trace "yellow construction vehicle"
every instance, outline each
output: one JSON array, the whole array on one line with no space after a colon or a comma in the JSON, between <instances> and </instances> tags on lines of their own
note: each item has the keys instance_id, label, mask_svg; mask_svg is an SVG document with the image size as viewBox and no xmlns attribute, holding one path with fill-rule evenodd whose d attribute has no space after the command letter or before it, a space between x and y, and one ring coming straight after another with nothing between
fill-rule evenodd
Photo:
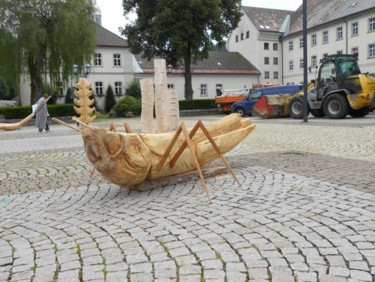
<instances>
[{"instance_id":1,"label":"yellow construction vehicle","mask_svg":"<svg viewBox=\"0 0 375 282\"><path fill-rule=\"evenodd\" d=\"M375 109L375 78L361 72L357 62L357 54L351 55L341 55L330 55L323 59L320 66L317 79L314 83L314 87L309 90L307 96L309 112L316 117L327 117L333 119L340 119L345 118L348 114L354 117L363 117ZM297 119L303 118L303 92L293 96L288 103L288 110L291 117Z\"/></svg>"}]
</instances>

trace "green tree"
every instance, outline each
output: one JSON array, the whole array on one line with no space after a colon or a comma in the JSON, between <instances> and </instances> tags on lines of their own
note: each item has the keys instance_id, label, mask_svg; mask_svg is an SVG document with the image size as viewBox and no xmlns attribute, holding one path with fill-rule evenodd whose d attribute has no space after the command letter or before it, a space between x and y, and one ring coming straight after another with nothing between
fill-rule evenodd
<instances>
[{"instance_id":1,"label":"green tree","mask_svg":"<svg viewBox=\"0 0 375 282\"><path fill-rule=\"evenodd\" d=\"M17 43L11 33L5 29L0 25L0 79L3 91L2 90L1 99L10 99L14 97L19 85L18 81L20 70L20 62L17 51Z\"/></svg>"},{"instance_id":2,"label":"green tree","mask_svg":"<svg viewBox=\"0 0 375 282\"><path fill-rule=\"evenodd\" d=\"M67 87L65 98L65 104L72 104L74 100L75 96L74 92L75 90L75 88L73 87L69 87L68 89Z\"/></svg>"},{"instance_id":3,"label":"green tree","mask_svg":"<svg viewBox=\"0 0 375 282\"><path fill-rule=\"evenodd\" d=\"M115 96L114 98L114 93L112 87L109 85L106 91L105 104L105 109L104 107L105 113L109 113L116 103Z\"/></svg>"},{"instance_id":4,"label":"green tree","mask_svg":"<svg viewBox=\"0 0 375 282\"><path fill-rule=\"evenodd\" d=\"M137 98L141 98L141 92L140 81L138 79L134 79L128 86L125 90L125 96L131 96Z\"/></svg>"},{"instance_id":5,"label":"green tree","mask_svg":"<svg viewBox=\"0 0 375 282\"><path fill-rule=\"evenodd\" d=\"M59 84L72 74L72 67L74 63L81 65L90 60L95 48L95 40L96 28L94 20L95 0L35 0L31 1L23 0L0 0L0 35L10 45L14 47L14 63L10 60L0 60L0 69L10 69L9 63L13 64L19 76L21 69L25 69L30 77L31 95L31 101L38 99L41 95L48 74L51 84Z\"/></svg>"},{"instance_id":6,"label":"green tree","mask_svg":"<svg viewBox=\"0 0 375 282\"><path fill-rule=\"evenodd\" d=\"M143 52L145 58L151 59L155 56L159 56L166 59L167 63L176 66L181 63L184 65L185 85L185 99L192 99L193 95L191 71L191 64L204 59L208 57L208 51L214 46L214 42L223 42L223 38L228 35L230 31L236 28L241 16L240 8L241 6L241 0L123 0L124 13L136 12L138 18L133 22L125 26L123 33L127 38L131 51L136 54Z\"/></svg>"}]
</instances>

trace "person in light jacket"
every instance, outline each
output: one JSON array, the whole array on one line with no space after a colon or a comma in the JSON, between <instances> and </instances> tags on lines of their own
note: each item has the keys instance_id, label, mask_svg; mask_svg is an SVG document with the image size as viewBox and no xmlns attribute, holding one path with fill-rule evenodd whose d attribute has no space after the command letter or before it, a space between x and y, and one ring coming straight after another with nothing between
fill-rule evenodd
<instances>
[{"instance_id":1,"label":"person in light jacket","mask_svg":"<svg viewBox=\"0 0 375 282\"><path fill-rule=\"evenodd\" d=\"M47 122L47 118L49 115L47 107L47 102L49 99L51 97L46 94L42 94L44 95L36 102L37 106L35 112L36 116L35 127L37 127L39 132L43 132L43 128L47 133L49 131L49 127Z\"/></svg>"}]
</instances>

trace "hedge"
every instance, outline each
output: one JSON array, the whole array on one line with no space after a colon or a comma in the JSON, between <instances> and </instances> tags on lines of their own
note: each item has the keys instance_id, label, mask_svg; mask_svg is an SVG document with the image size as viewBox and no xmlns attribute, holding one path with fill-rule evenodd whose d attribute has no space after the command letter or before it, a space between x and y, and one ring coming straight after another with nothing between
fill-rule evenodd
<instances>
[{"instance_id":1,"label":"hedge","mask_svg":"<svg viewBox=\"0 0 375 282\"><path fill-rule=\"evenodd\" d=\"M191 110L210 109L217 109L217 106L214 99L199 99L195 100L183 100L179 101L179 109L182 110Z\"/></svg>"},{"instance_id":2,"label":"hedge","mask_svg":"<svg viewBox=\"0 0 375 282\"><path fill-rule=\"evenodd\" d=\"M196 100L183 100L179 101L179 110L188 110L211 109L217 109L214 99L198 99ZM31 113L31 106L20 106L16 107L0 107L0 115L4 116L5 119L23 119ZM47 105L49 113L51 117L73 116L77 116L76 112L74 111L73 104L53 104L51 105ZM125 105L118 105L121 100L116 104L119 116L121 116L120 112L125 112L129 110ZM134 108L131 109L136 112L135 113L137 116L140 112L141 107L140 102L130 105ZM123 100L120 104L124 103ZM129 99L128 97L125 101Z\"/></svg>"},{"instance_id":3,"label":"hedge","mask_svg":"<svg viewBox=\"0 0 375 282\"><path fill-rule=\"evenodd\" d=\"M29 115L31 112L31 106L18 106L16 107L0 107L0 115L3 115L5 119L22 119ZM74 104L54 104L52 105L48 105L48 111L51 117L73 116L77 115L74 110L73 105Z\"/></svg>"}]
</instances>

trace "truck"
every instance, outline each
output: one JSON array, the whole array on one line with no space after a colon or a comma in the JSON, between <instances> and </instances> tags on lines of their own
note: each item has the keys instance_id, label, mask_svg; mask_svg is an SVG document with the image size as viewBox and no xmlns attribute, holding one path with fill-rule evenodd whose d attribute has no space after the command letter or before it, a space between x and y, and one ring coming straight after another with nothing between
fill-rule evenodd
<instances>
[{"instance_id":1,"label":"truck","mask_svg":"<svg viewBox=\"0 0 375 282\"><path fill-rule=\"evenodd\" d=\"M289 84L291 85L269 86L271 87L260 88L249 94L242 100L232 104L231 108L231 112L235 112L242 116L252 115L254 106L262 97L267 96L278 96L293 95L302 88L302 84Z\"/></svg>"},{"instance_id":2,"label":"truck","mask_svg":"<svg viewBox=\"0 0 375 282\"><path fill-rule=\"evenodd\" d=\"M337 54L325 57L321 62L318 72L317 80L313 81L314 86L307 92L308 110L314 117L327 117L331 119L344 119L348 114L353 117L364 117L375 109L375 78L361 72L358 63L358 54ZM293 96L288 103L288 108L290 116L295 119L303 119L303 92Z\"/></svg>"},{"instance_id":3,"label":"truck","mask_svg":"<svg viewBox=\"0 0 375 282\"><path fill-rule=\"evenodd\" d=\"M248 90L246 89L233 89L223 90L217 89L216 97L215 98L215 102L218 106L219 110L225 113L230 113L231 109L231 105L236 102L242 100L247 96Z\"/></svg>"}]
</instances>

